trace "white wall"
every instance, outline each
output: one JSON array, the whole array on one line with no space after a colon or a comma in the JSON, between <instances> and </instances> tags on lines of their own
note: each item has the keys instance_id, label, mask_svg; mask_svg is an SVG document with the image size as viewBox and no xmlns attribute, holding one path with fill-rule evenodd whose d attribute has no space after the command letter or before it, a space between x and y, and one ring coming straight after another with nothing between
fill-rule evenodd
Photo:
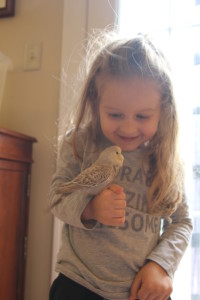
<instances>
[{"instance_id":1,"label":"white wall","mask_svg":"<svg viewBox=\"0 0 200 300\"><path fill-rule=\"evenodd\" d=\"M46 212L46 207L48 196L49 187L52 175L55 169L55 155L53 145L55 141L57 133L57 128L56 123L58 115L58 108L60 83L55 77L60 77L61 55L62 23L63 17L63 0L16 0L16 9L15 16L10 18L0 19L0 51L7 55L13 61L13 70L9 71L6 81L0 112L0 126L26 134L37 138L38 143L34 144L33 155L34 161L32 171L29 223L28 245L26 279L25 300L48 300L48 294L51 271L51 253L53 218L51 214ZM24 61L24 51L26 43L43 43L41 67L38 71L24 71L23 67Z\"/></svg>"}]
</instances>

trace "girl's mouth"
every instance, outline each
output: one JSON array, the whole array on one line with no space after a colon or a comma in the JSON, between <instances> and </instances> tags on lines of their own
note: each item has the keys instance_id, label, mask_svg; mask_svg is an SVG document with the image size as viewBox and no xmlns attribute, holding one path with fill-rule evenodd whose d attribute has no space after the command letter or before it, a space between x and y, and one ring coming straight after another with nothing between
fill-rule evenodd
<instances>
[{"instance_id":1,"label":"girl's mouth","mask_svg":"<svg viewBox=\"0 0 200 300\"><path fill-rule=\"evenodd\" d=\"M125 142L132 142L138 139L139 137L140 136L130 137L129 137L118 135L119 138Z\"/></svg>"}]
</instances>

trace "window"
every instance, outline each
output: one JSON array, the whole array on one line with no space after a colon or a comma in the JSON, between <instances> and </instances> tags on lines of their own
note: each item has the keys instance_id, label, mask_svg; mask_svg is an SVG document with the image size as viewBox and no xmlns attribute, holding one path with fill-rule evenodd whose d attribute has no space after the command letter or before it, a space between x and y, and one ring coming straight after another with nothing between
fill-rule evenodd
<instances>
[{"instance_id":1,"label":"window","mask_svg":"<svg viewBox=\"0 0 200 300\"><path fill-rule=\"evenodd\" d=\"M124 35L131 35L138 32L148 32L162 43L166 53L175 71L179 97L177 98L182 101L178 104L181 112L182 128L182 145L186 163L186 190L193 220L194 228L190 245L187 250L175 275L174 286L173 299L189 300L200 300L200 87L199 83L200 73L200 45L199 41L200 33L200 0L124 0L120 2L120 32Z\"/></svg>"}]
</instances>

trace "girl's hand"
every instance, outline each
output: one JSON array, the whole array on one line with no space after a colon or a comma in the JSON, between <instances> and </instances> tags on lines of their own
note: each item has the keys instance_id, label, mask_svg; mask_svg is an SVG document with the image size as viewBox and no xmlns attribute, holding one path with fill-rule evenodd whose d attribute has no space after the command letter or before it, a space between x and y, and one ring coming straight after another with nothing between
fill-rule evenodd
<instances>
[{"instance_id":1,"label":"girl's hand","mask_svg":"<svg viewBox=\"0 0 200 300\"><path fill-rule=\"evenodd\" d=\"M130 295L130 300L136 300L134 299L145 300L167 300L172 292L172 282L170 278L163 268L162 268L156 263L152 261L151 261L145 265L138 273L132 285Z\"/></svg>"},{"instance_id":2,"label":"girl's hand","mask_svg":"<svg viewBox=\"0 0 200 300\"><path fill-rule=\"evenodd\" d=\"M125 195L121 186L115 185L113 184L94 197L88 204L83 212L82 216L82 220L90 220L92 219L97 221L105 225L112 226L118 226L124 224L125 220L125 212L126 204Z\"/></svg>"}]
</instances>

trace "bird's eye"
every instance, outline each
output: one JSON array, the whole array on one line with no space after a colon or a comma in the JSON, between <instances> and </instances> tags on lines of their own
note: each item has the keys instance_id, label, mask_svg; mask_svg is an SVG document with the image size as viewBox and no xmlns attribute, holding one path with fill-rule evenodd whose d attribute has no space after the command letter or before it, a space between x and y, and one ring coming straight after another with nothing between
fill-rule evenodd
<instances>
[{"instance_id":1,"label":"bird's eye","mask_svg":"<svg viewBox=\"0 0 200 300\"><path fill-rule=\"evenodd\" d=\"M117 156L119 153L117 150L116 152Z\"/></svg>"}]
</instances>

